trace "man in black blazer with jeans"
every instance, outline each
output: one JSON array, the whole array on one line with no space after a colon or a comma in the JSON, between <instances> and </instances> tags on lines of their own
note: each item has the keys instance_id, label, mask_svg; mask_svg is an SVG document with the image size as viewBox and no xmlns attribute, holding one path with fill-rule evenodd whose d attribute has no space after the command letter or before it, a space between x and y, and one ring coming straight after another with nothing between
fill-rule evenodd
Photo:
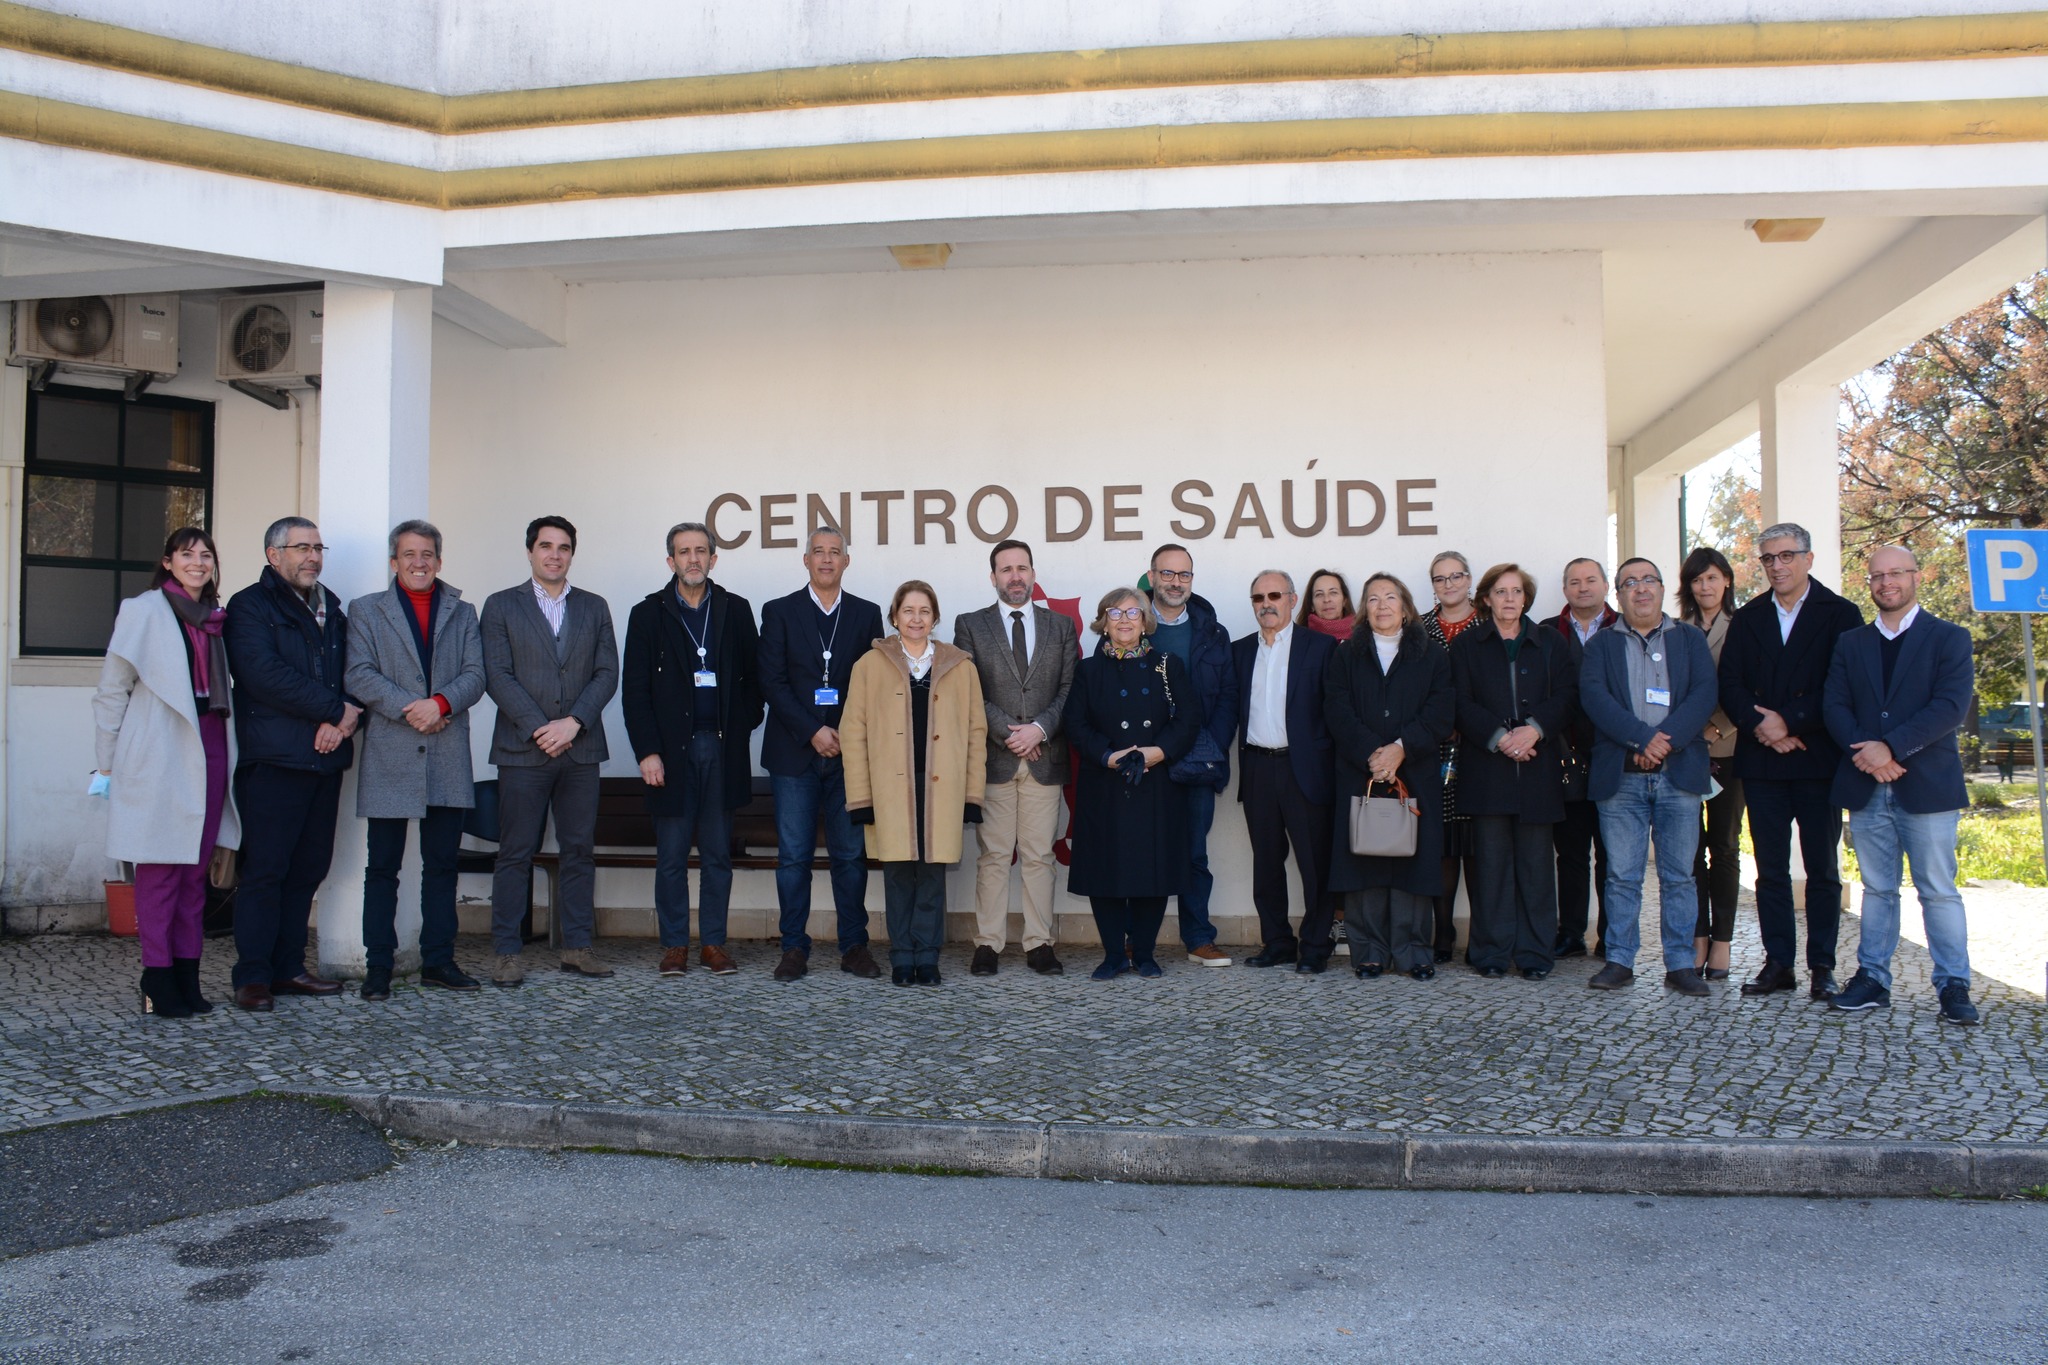
<instances>
[{"instance_id":1,"label":"man in black blazer with jeans","mask_svg":"<svg viewBox=\"0 0 2048 1365\"><path fill-rule=\"evenodd\" d=\"M1259 916L1263 947L1246 965L1271 966L1293 961L1300 973L1322 973L1333 950L1333 915L1327 887L1333 834L1334 751L1323 716L1324 671L1337 646L1332 638L1293 625L1299 600L1289 574L1270 569L1254 579L1250 595L1259 630L1232 643L1240 750L1239 802L1243 805L1253 853L1253 900ZM1285 864L1291 844L1304 905L1298 942L1289 921Z\"/></svg>"},{"instance_id":2,"label":"man in black blazer with jeans","mask_svg":"<svg viewBox=\"0 0 2048 1365\"><path fill-rule=\"evenodd\" d=\"M1759 555L1772 589L1733 613L1720 667L1720 704L1740 732L1733 764L1741 780L1755 854L1758 916L1766 961L1756 977L1742 987L1742 994L1758 996L1796 988L1797 929L1791 895L1790 852L1792 828L1798 826L1806 874L1807 961L1812 1000L1832 998L1842 893L1838 857L1842 812L1830 789L1842 754L1825 725L1824 706L1828 674L1840 635L1864 624L1860 609L1812 578L1811 535L1796 523L1768 527L1759 538Z\"/></svg>"}]
</instances>

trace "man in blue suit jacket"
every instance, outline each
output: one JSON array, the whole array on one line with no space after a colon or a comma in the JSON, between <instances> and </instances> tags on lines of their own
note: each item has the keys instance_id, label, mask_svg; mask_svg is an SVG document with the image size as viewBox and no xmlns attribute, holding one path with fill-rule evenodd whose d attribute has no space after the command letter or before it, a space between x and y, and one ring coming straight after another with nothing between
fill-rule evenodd
<instances>
[{"instance_id":1,"label":"man in blue suit jacket","mask_svg":"<svg viewBox=\"0 0 2048 1365\"><path fill-rule=\"evenodd\" d=\"M1253 854L1253 898L1260 920L1263 949L1252 965L1273 965L1294 959L1298 973L1322 973L1332 952L1333 911L1326 892L1333 827L1334 751L1324 722L1323 672L1336 647L1332 638L1292 625L1299 600L1290 575L1271 569L1255 578L1250 593L1259 630L1232 643L1240 750L1239 799L1244 808ZM1291 844L1305 905L1298 942L1290 925L1285 862Z\"/></svg>"},{"instance_id":2,"label":"man in blue suit jacket","mask_svg":"<svg viewBox=\"0 0 2048 1365\"><path fill-rule=\"evenodd\" d=\"M1620 626L1594 634L1586 644L1578 698L1594 732L1587 796L1598 805L1603 842L1608 854L1606 964L1587 984L1594 989L1621 989L1633 981L1643 883L1653 831L1660 890L1661 935L1667 988L1692 997L1710 994L1695 962L1694 935L1698 904L1693 864L1700 832L1700 810L1711 786L1705 729L1718 704L1719 686L1712 654L1703 631L1663 614L1664 586L1658 567L1644 558L1624 560L1616 573L1624 617Z\"/></svg>"},{"instance_id":3,"label":"man in blue suit jacket","mask_svg":"<svg viewBox=\"0 0 2048 1365\"><path fill-rule=\"evenodd\" d=\"M842 970L867 979L881 975L869 951L865 895L867 872L863 835L847 814L838 732L853 665L884 633L880 606L842 590L841 579L849 557L840 531L824 525L810 533L803 558L810 581L795 593L763 603L756 667L768 713L761 760L772 781L778 836L777 884L783 957L774 973L776 980L794 980L805 974L812 941L806 931L811 909L812 865L821 817L825 828Z\"/></svg>"},{"instance_id":4,"label":"man in blue suit jacket","mask_svg":"<svg viewBox=\"0 0 2048 1365\"><path fill-rule=\"evenodd\" d=\"M1860 1011L1890 1004L1891 966L1899 935L1902 861L1909 859L1927 936L1943 1021L1966 1025L1978 1023L1978 1012L1970 1001L1965 908L1956 886L1956 841L1960 810L1969 803L1956 738L1973 694L1972 644L1968 631L1923 612L1917 604L1918 564L1909 550L1884 546L1869 558L1869 583L1878 619L1841 635L1828 677L1824 707L1827 729L1844 751L1832 788L1834 800L1848 810L1864 888L1858 972L1831 1003L1839 1011Z\"/></svg>"}]
</instances>

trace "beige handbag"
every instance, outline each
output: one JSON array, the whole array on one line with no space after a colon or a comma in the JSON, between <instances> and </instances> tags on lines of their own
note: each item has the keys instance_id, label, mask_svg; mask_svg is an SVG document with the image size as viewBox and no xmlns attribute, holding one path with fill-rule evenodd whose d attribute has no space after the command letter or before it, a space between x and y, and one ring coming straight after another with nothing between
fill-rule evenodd
<instances>
[{"instance_id":1,"label":"beige handbag","mask_svg":"<svg viewBox=\"0 0 2048 1365\"><path fill-rule=\"evenodd\" d=\"M208 877L210 885L217 890L233 890L237 884L238 875L237 850L218 846L214 850L209 864Z\"/></svg>"},{"instance_id":2,"label":"beige handbag","mask_svg":"<svg viewBox=\"0 0 2048 1365\"><path fill-rule=\"evenodd\" d=\"M1366 793L1352 798L1349 827L1349 846L1353 855L1383 857L1409 857L1416 852L1419 828L1419 803L1411 797L1398 777L1391 783L1369 783ZM1392 785L1394 796L1374 796L1373 791Z\"/></svg>"}]
</instances>

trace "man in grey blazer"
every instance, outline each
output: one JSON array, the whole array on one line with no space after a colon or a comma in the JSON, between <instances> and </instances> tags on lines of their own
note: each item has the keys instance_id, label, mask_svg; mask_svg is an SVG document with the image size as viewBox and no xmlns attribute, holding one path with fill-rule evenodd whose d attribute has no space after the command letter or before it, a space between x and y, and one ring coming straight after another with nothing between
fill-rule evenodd
<instances>
[{"instance_id":1,"label":"man in grey blazer","mask_svg":"<svg viewBox=\"0 0 2048 1365\"><path fill-rule=\"evenodd\" d=\"M419 821L422 862L420 951L422 984L468 992L480 986L455 964L457 860L466 811L475 804L468 713L485 692L485 669L476 613L455 588L440 581L443 534L430 522L409 519L393 529L388 540L393 582L388 589L350 603L347 690L366 708L356 813L370 823L361 920L368 967L359 995L365 1002L389 999L394 964L398 889L410 821Z\"/></svg>"},{"instance_id":2,"label":"man in grey blazer","mask_svg":"<svg viewBox=\"0 0 2048 1365\"><path fill-rule=\"evenodd\" d=\"M591 952L594 924L594 837L600 790L599 765L609 756L601 714L619 683L619 660L609 608L602 596L569 588L567 577L576 546L576 528L564 518L544 515L527 526L526 543L532 578L487 598L480 620L487 690L498 707L490 760L499 768L500 838L493 891L494 985L511 988L523 983L521 923L528 909L532 863L552 807L560 862L558 920L563 941L560 969L591 978L614 975Z\"/></svg>"},{"instance_id":3,"label":"man in grey blazer","mask_svg":"<svg viewBox=\"0 0 2048 1365\"><path fill-rule=\"evenodd\" d=\"M1030 545L1005 539L990 552L991 580L998 596L995 605L957 617L954 644L974 656L988 720L988 759L977 871L977 931L970 973L979 976L995 975L1006 942L1010 868L1013 850L1021 872L1026 963L1042 975L1064 973L1055 952L1054 845L1062 789L1069 771L1068 748L1060 722L1078 659L1077 632L1070 619L1032 603L1035 572Z\"/></svg>"}]
</instances>

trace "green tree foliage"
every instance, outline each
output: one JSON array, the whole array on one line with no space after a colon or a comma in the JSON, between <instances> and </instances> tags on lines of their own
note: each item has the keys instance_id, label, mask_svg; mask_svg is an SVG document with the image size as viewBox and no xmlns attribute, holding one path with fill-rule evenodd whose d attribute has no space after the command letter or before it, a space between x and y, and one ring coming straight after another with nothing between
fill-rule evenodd
<instances>
[{"instance_id":1,"label":"green tree foliage","mask_svg":"<svg viewBox=\"0 0 2048 1365\"><path fill-rule=\"evenodd\" d=\"M2024 675L2018 616L1972 613L1962 533L1971 527L2048 525L2048 273L2023 282L1877 366L1864 384L1845 386L1841 455L1844 580L1849 595L1871 611L1862 569L1870 548L1895 543L1912 547L1922 563L1921 602L1937 615L1970 626L1976 641L1979 696L1988 703L2015 698Z\"/></svg>"}]
</instances>

